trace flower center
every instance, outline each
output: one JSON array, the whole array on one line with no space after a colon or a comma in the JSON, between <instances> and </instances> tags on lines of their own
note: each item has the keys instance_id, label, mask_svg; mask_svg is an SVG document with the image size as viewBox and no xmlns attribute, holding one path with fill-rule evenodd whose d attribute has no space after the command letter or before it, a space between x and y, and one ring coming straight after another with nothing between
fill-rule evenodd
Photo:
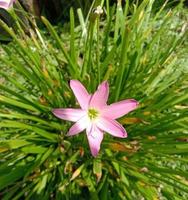
<instances>
[{"instance_id":1,"label":"flower center","mask_svg":"<svg viewBox=\"0 0 188 200\"><path fill-rule=\"evenodd\" d=\"M97 118L99 114L100 113L96 110L92 108L91 108L89 109L88 110L88 118L89 116L90 120L93 120Z\"/></svg>"}]
</instances>

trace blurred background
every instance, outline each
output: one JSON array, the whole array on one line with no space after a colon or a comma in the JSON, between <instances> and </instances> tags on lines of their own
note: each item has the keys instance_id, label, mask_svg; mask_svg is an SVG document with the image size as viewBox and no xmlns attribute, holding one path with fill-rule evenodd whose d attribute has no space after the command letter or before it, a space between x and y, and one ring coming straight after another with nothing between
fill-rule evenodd
<instances>
[{"instance_id":1,"label":"blurred background","mask_svg":"<svg viewBox=\"0 0 188 200\"><path fill-rule=\"evenodd\" d=\"M37 17L39 17L42 15L48 18L49 21L54 24L65 22L69 21L69 10L72 6L76 11L77 8L81 8L84 15L86 15L90 7L93 3L97 5L100 1L98 0L26 0L28 1L22 0L17 0L27 11L33 14ZM6 20L6 22L10 20L5 11L1 10L0 11L0 17ZM123 0L109 0L111 6L116 5L117 2L124 4L126 2ZM155 4L155 9L160 8L164 2L164 0L157 0ZM170 8L171 7L175 6L181 0L172 0L168 2ZM141 0L130 0L131 3L137 5L143 1ZM188 0L185 0L184 3L185 6L188 6Z\"/></svg>"},{"instance_id":2,"label":"blurred background","mask_svg":"<svg viewBox=\"0 0 188 200\"><path fill-rule=\"evenodd\" d=\"M86 15L92 3L95 3L96 5L101 1L95 0L29 0L27 1L23 0L19 0L22 5L28 10L33 13L37 16L44 15L53 23L63 22L69 20L69 11L70 7L73 7L74 9L81 8L84 14ZM116 4L117 2L121 2L123 5L125 2L125 0L109 0L111 6ZM164 2L164 0L157 0L156 3L155 8L160 8ZM170 1L169 2L169 6L175 6L181 0L172 0ZM142 2L142 0L130 0L131 3L138 4ZM188 5L188 0L184 1L185 6Z\"/></svg>"}]
</instances>

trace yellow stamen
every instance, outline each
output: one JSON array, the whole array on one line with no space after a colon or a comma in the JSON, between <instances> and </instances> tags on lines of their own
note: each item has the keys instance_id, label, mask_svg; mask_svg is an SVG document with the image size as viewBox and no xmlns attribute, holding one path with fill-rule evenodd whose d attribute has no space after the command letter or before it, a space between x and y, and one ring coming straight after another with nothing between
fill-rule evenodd
<instances>
[{"instance_id":1,"label":"yellow stamen","mask_svg":"<svg viewBox=\"0 0 188 200\"><path fill-rule=\"evenodd\" d=\"M92 108L88 110L88 115L91 120L96 119L98 117L99 113L98 111Z\"/></svg>"}]
</instances>

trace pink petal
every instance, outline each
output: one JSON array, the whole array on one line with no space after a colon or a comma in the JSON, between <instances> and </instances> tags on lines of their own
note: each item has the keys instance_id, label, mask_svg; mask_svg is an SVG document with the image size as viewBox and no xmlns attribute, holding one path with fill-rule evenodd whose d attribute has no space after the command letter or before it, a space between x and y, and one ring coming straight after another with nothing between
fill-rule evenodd
<instances>
[{"instance_id":1,"label":"pink petal","mask_svg":"<svg viewBox=\"0 0 188 200\"><path fill-rule=\"evenodd\" d=\"M7 9L9 5L8 2L0 2L0 8Z\"/></svg>"},{"instance_id":2,"label":"pink petal","mask_svg":"<svg viewBox=\"0 0 188 200\"><path fill-rule=\"evenodd\" d=\"M127 137L127 135L126 131L123 126L116 121L115 120L103 117L101 117L99 121L97 123L97 127L98 127L102 130L109 133L114 136L117 137L123 138Z\"/></svg>"},{"instance_id":3,"label":"pink petal","mask_svg":"<svg viewBox=\"0 0 188 200\"><path fill-rule=\"evenodd\" d=\"M16 0L9 0L9 7L11 7Z\"/></svg>"},{"instance_id":4,"label":"pink petal","mask_svg":"<svg viewBox=\"0 0 188 200\"><path fill-rule=\"evenodd\" d=\"M133 110L134 110L138 107L139 103L136 100L132 99L127 99L129 100L125 100L117 102L105 107L106 108L102 111L102 115L108 118L115 119L119 118Z\"/></svg>"},{"instance_id":5,"label":"pink petal","mask_svg":"<svg viewBox=\"0 0 188 200\"><path fill-rule=\"evenodd\" d=\"M104 81L103 83L99 85L97 91L92 95L89 105L91 107L97 108L101 108L105 106L106 106L107 100L108 100L109 90L109 85L107 81Z\"/></svg>"},{"instance_id":6,"label":"pink petal","mask_svg":"<svg viewBox=\"0 0 188 200\"><path fill-rule=\"evenodd\" d=\"M87 136L91 152L91 153L95 158L98 155L100 148L101 143L103 139L103 132L98 128L94 125L93 125L88 129L87 130Z\"/></svg>"},{"instance_id":7,"label":"pink petal","mask_svg":"<svg viewBox=\"0 0 188 200\"><path fill-rule=\"evenodd\" d=\"M77 121L85 115L87 113L84 110L80 109L73 109L69 108L65 109L62 108L58 109L53 109L53 111L52 111L55 116L61 119L75 122L76 121Z\"/></svg>"},{"instance_id":8,"label":"pink petal","mask_svg":"<svg viewBox=\"0 0 188 200\"><path fill-rule=\"evenodd\" d=\"M12 7L12 6L15 1L16 0L0 0L0 8L7 9L11 7Z\"/></svg>"},{"instance_id":9,"label":"pink petal","mask_svg":"<svg viewBox=\"0 0 188 200\"><path fill-rule=\"evenodd\" d=\"M76 135L77 134L81 132L85 129L86 129L86 128L88 125L87 120L88 120L86 116L83 117L76 122L69 130L67 135L70 136Z\"/></svg>"},{"instance_id":10,"label":"pink petal","mask_svg":"<svg viewBox=\"0 0 188 200\"><path fill-rule=\"evenodd\" d=\"M85 88L79 81L75 80L71 80L70 82L70 86L76 98L82 109L87 109L88 107L89 102L90 98L90 96L86 89Z\"/></svg>"}]
</instances>

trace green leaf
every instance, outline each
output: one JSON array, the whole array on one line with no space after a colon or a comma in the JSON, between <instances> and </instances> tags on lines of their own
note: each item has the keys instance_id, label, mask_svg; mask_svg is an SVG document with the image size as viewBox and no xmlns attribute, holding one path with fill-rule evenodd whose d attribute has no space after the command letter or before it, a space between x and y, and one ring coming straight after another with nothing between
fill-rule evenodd
<instances>
[{"instance_id":1,"label":"green leaf","mask_svg":"<svg viewBox=\"0 0 188 200\"><path fill-rule=\"evenodd\" d=\"M9 173L2 175L0 175L0 190L2 190L2 189L7 187L7 186L15 183L15 181L16 181L23 177L28 169L28 167L31 165L25 165L23 166L16 166L12 167L11 171Z\"/></svg>"},{"instance_id":2,"label":"green leaf","mask_svg":"<svg viewBox=\"0 0 188 200\"><path fill-rule=\"evenodd\" d=\"M30 146L29 144L29 146L21 148L21 151L28 154L42 154L47 151L47 148L40 146Z\"/></svg>"},{"instance_id":3,"label":"green leaf","mask_svg":"<svg viewBox=\"0 0 188 200\"><path fill-rule=\"evenodd\" d=\"M0 149L5 148L5 151L7 147L7 150L13 149L11 150L15 149L25 146L29 145L31 143L25 140L17 139L11 139L13 140L9 140L1 141L0 143L1 147L0 145Z\"/></svg>"},{"instance_id":4,"label":"green leaf","mask_svg":"<svg viewBox=\"0 0 188 200\"><path fill-rule=\"evenodd\" d=\"M102 165L101 160L98 159L94 159L93 164L93 172L96 176L97 178L97 182L99 182L102 176Z\"/></svg>"}]
</instances>

